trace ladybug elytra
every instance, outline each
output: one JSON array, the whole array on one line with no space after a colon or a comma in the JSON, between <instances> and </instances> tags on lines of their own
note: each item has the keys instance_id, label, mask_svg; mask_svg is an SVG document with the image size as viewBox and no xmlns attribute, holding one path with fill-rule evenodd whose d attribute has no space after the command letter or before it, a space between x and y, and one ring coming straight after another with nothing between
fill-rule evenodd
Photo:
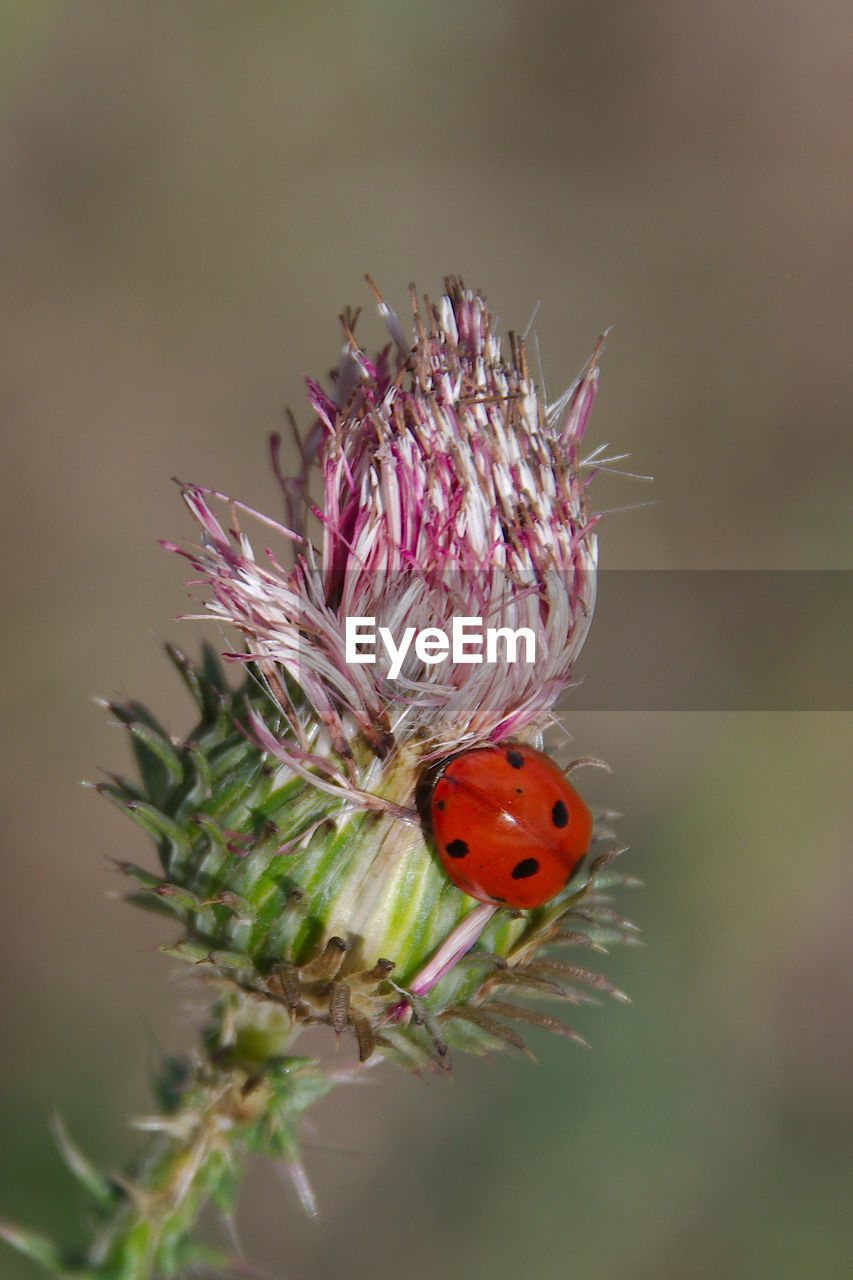
<instances>
[{"instance_id":1,"label":"ladybug elytra","mask_svg":"<svg viewBox=\"0 0 853 1280\"><path fill-rule=\"evenodd\" d=\"M545 754L525 745L512 744L474 748L453 758L443 769L432 791L431 812L434 840L443 866L452 883L477 900L520 909L541 906L561 891L590 847L593 824L591 812L558 765Z\"/></svg>"}]
</instances>

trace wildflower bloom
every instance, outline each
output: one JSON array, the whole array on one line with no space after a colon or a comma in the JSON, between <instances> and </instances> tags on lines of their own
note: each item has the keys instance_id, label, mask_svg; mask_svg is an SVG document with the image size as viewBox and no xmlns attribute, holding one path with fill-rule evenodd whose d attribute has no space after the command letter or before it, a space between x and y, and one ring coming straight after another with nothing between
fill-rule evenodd
<instances>
[{"instance_id":1,"label":"wildflower bloom","mask_svg":"<svg viewBox=\"0 0 853 1280\"><path fill-rule=\"evenodd\" d=\"M334 399L309 380L309 398L318 420L303 451L303 483L315 452L323 481L324 509L310 508L323 525L320 557L304 542L305 506L293 500L301 485L288 482L293 531L281 530L305 548L292 572L283 572L270 553L259 564L246 538L227 538L201 489L185 488L186 501L206 533L204 548L192 561L211 585L210 611L244 633L248 651L239 660L255 662L293 719L296 711L280 676L287 672L342 760L353 757L360 739L381 760L398 745L417 739L419 756L427 761L474 744L539 733L566 684L589 627L594 604L597 546L580 471L579 448L598 384L596 361L555 405L544 406L530 378L523 342L511 335L509 360L503 357L484 299L452 280L437 306L415 304L415 344L410 348L389 305L381 303L396 343L371 362L348 330ZM435 628L470 615L487 626L533 629L537 639L535 664L426 663L410 648L398 677L389 679L390 655L380 650L371 666L345 663L345 619L370 617L393 634ZM294 763L289 742L282 742L281 759Z\"/></svg>"},{"instance_id":2,"label":"wildflower bloom","mask_svg":"<svg viewBox=\"0 0 853 1280\"><path fill-rule=\"evenodd\" d=\"M192 1233L204 1201L232 1207L246 1155L262 1153L285 1165L309 1210L313 1204L298 1150L303 1111L348 1073L292 1054L301 1027L317 1023L353 1036L359 1063L385 1058L411 1069L448 1069L451 1052L525 1048L518 1023L580 1038L560 1019L522 1002L527 996L575 1005L592 1002L591 992L623 996L603 976L556 952L634 941L634 929L610 904L609 889L628 882L608 866L619 852L600 814L593 839L601 843L552 900L524 912L475 901L447 878L432 846L423 800L441 762L469 749L510 742L539 748L587 633L595 601L596 518L588 511L581 443L597 389L599 344L585 372L554 405L544 405L530 376L523 342L511 334L504 354L483 297L451 279L437 305L413 299L414 329L411 342L385 300L376 297L393 341L372 360L355 341L355 315L344 315L345 346L331 392L307 382L315 420L300 447L299 474L285 478L272 451L287 506L285 526L197 484L181 489L202 534L196 546L163 545L189 559L206 612L241 635L243 648L223 656L246 670L241 686L231 687L210 647L197 665L171 645L167 650L197 705L199 721L187 740L176 740L139 704L109 704L131 737L140 779L112 778L98 787L155 840L161 866L154 872L123 862L136 902L179 920L183 935L163 948L209 978L217 996L196 1055L162 1070L160 1113L145 1120L155 1144L121 1182L104 1179L62 1133L59 1142L68 1163L96 1201L96 1234L82 1262L33 1234L0 1226L7 1240L56 1273L147 1280L211 1258ZM496 639L491 660L476 661L453 631L476 621ZM366 655L350 651L354 632L389 639ZM510 661L518 637L533 644L535 661ZM263 533L263 543L241 527L247 518Z\"/></svg>"},{"instance_id":3,"label":"wildflower bloom","mask_svg":"<svg viewBox=\"0 0 853 1280\"><path fill-rule=\"evenodd\" d=\"M544 406L530 377L523 342L513 334L505 357L483 297L450 280L438 305L414 302L414 344L407 343L395 314L379 299L394 341L373 360L356 344L351 316L343 317L346 338L333 396L307 381L316 420L302 448L302 472L284 483L290 528L264 522L296 549L296 566L287 570L269 547L259 555L239 525L240 504L233 504L234 529L225 531L210 490L184 485L184 496L203 533L202 544L186 554L208 589L208 612L242 633L246 651L226 656L257 671L277 714L277 724L258 706L248 713L247 730L285 777L299 777L338 802L322 819L371 812L378 820L331 865L316 853L328 841L289 836L287 870L310 899L323 892L322 942L341 936L348 944L342 975L391 957L398 981L408 980L439 951L439 967L471 945L470 900L448 885L424 837L415 795L429 765L471 745L540 739L587 633L594 605L597 545L580 466L580 444L598 384L596 359L556 405ZM455 619L534 636L535 662L472 662L469 651L436 663L410 645L401 661L378 645L370 664L347 660L347 625L370 620L377 635L451 631ZM306 935L300 925L279 923L274 952L302 960ZM488 940L500 955L529 925L503 917ZM313 467L322 477L323 507L306 498ZM319 551L305 534L311 515L320 525Z\"/></svg>"}]
</instances>

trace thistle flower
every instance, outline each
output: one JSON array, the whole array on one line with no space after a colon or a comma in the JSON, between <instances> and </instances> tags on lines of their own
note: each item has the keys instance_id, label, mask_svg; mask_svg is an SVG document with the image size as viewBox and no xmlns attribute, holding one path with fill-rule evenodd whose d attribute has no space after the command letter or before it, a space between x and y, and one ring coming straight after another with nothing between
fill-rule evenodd
<instances>
[{"instance_id":1,"label":"thistle flower","mask_svg":"<svg viewBox=\"0 0 853 1280\"><path fill-rule=\"evenodd\" d=\"M175 741L138 705L109 704L133 742L141 781L116 778L98 787L155 838L161 862L156 873L123 863L138 903L178 918L183 936L163 948L206 974L217 994L202 1046L191 1059L164 1068L155 1146L120 1183L101 1178L62 1135L65 1156L99 1203L100 1225L89 1251L75 1262L40 1238L7 1228L7 1238L62 1275L139 1277L170 1275L200 1255L191 1228L205 1199L230 1208L246 1153L257 1151L283 1161L312 1207L298 1148L299 1117L342 1074L291 1052L301 1027L319 1023L352 1036L359 1063L392 1060L412 1070L449 1069L452 1052L524 1048L518 1022L580 1039L561 1019L517 1000L532 997L576 1005L592 1001L591 992L623 996L604 977L556 953L553 947L602 949L635 933L609 902L608 890L627 879L607 869L616 853L603 815L594 837L600 844L553 900L525 912L474 901L447 878L434 852L425 802L436 768L451 755L496 743L540 747L590 624L595 599L596 519L588 510L581 443L597 388L599 343L585 372L556 404L545 406L530 376L523 341L512 334L504 355L483 297L450 280L437 306L412 294L415 334L411 342L385 300L375 295L393 342L371 360L354 338L357 315L342 316L345 344L331 392L307 382L315 422L300 445L301 471L286 479L272 450L288 513L284 526L196 484L181 489L202 536L195 546L163 545L189 559L209 617L237 631L243 645L223 657L245 669L245 680L231 688L210 648L197 666L172 646L168 651L197 704L201 720L186 742ZM535 661L509 660L523 640ZM491 640L477 661L476 626ZM314 478L322 482L322 506L309 497ZM265 541L241 527L249 520Z\"/></svg>"}]
</instances>

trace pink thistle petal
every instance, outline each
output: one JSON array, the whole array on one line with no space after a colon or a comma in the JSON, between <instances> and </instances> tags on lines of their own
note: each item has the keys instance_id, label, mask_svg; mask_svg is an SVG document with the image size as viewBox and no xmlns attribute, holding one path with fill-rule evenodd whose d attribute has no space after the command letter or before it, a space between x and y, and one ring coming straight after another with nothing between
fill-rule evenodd
<instances>
[{"instance_id":1,"label":"pink thistle petal","mask_svg":"<svg viewBox=\"0 0 853 1280\"><path fill-rule=\"evenodd\" d=\"M481 935L486 925L497 910L497 906L489 903L481 903L451 932L428 963L411 983L409 989L413 995L423 995L429 992L458 962L475 944Z\"/></svg>"}]
</instances>

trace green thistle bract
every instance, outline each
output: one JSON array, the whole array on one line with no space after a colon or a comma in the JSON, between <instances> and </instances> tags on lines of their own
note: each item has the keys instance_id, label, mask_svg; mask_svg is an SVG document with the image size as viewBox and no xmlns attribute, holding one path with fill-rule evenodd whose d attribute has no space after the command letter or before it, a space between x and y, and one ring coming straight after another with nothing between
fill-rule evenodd
<instances>
[{"instance_id":1,"label":"green thistle bract","mask_svg":"<svg viewBox=\"0 0 853 1280\"><path fill-rule=\"evenodd\" d=\"M233 684L209 647L198 665L170 645L168 653L196 704L198 723L185 741L176 741L139 705L109 705L130 734L139 780L114 778L98 787L153 838L160 862L155 871L124 863L133 902L178 920L180 932L162 948L209 980L214 997L203 1042L190 1058L164 1067L159 1112L144 1122L153 1144L124 1179L104 1179L62 1135L62 1150L95 1205L96 1228L88 1252L72 1259L38 1237L7 1226L6 1239L58 1274L143 1280L212 1256L193 1241L193 1222L206 1200L230 1211L245 1156L255 1151L285 1163L309 1208L314 1208L299 1156L299 1117L335 1082L322 1063L293 1056L298 1031L314 1023L353 1038L353 1065L387 1059L412 1070L449 1070L453 1054L525 1047L520 1028L534 1026L579 1039L563 1020L526 1003L578 1004L621 992L573 958L634 937L635 930L610 904L609 891L627 879L613 873L611 834L599 820L592 849L559 896L525 912L476 902L448 881L423 822L425 789L443 758L474 746L511 741L539 746L589 627L595 596L595 519L587 513L580 444L597 387L596 358L556 406L543 405L529 376L522 342L513 336L504 359L483 299L451 279L438 306L416 302L413 345L386 303L378 299L394 342L373 361L356 344L351 315L333 396L308 383L316 421L301 447L302 472L282 482L288 510L286 527L261 517L262 525L296 555L293 569L281 567L288 551L257 555L240 522L258 515L233 502L229 529L221 521L222 496L191 484L181 490L203 534L197 547L167 546L189 559L205 593L207 613L239 631L244 648L224 656L244 670ZM372 662L347 661L347 619L371 619L376 635L451 629L454 617L477 618L487 627L531 630L536 641L536 664L475 662L455 651L439 662L423 647L375 648ZM311 475L322 478L323 508L310 504Z\"/></svg>"}]
</instances>

